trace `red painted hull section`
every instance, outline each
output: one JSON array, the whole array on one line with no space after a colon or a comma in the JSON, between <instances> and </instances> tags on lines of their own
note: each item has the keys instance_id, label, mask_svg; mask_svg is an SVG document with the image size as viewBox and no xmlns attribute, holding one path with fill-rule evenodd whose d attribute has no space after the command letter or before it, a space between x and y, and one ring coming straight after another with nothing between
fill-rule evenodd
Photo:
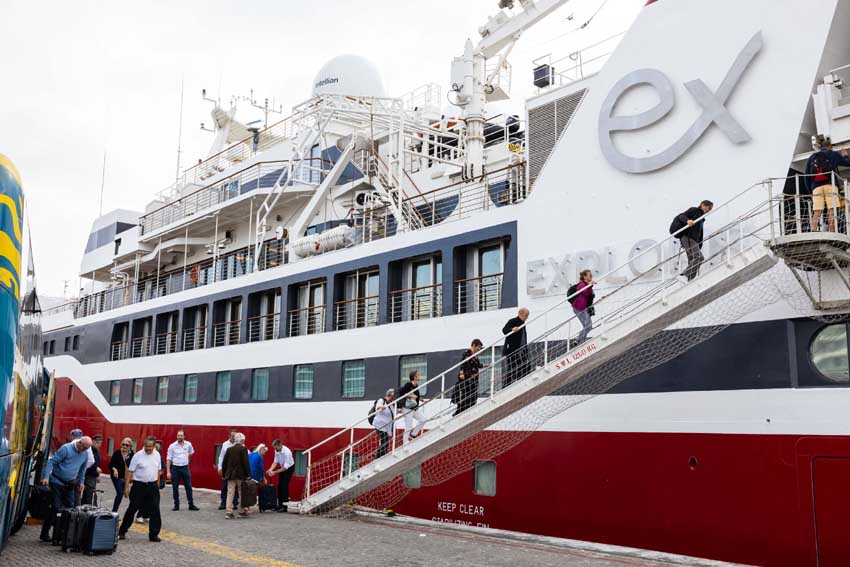
<instances>
[{"instance_id":1,"label":"red painted hull section","mask_svg":"<svg viewBox=\"0 0 850 567\"><path fill-rule=\"evenodd\" d=\"M756 565L787 567L848 565L842 559L850 556L850 537L846 537L848 516L842 502L850 502L850 480L843 472L850 472L850 438L829 436L570 432L536 432L516 447L497 458L497 497L486 497L473 494L473 474L470 470L439 486L414 490L395 508L402 513L418 517L677 553ZM68 379L62 379L57 390L55 443L59 443L73 427L80 427L88 434L100 433L116 442L127 436L138 439L151 434L170 442L181 423L157 425L108 423L79 390L68 400ZM196 448L193 470L193 485L219 489L220 482L213 464L215 446L227 438L227 427L187 426L186 435ZM241 427L251 445L281 437L292 450L305 449L334 433L336 429ZM302 493L305 479L294 476L291 489L294 498ZM837 459L842 466L826 468L819 463L826 458ZM817 471L817 514L813 471ZM249 406L234 406L235 413L249 410ZM837 495L834 506L825 495ZM818 563L818 539L822 549Z\"/></svg>"}]
</instances>

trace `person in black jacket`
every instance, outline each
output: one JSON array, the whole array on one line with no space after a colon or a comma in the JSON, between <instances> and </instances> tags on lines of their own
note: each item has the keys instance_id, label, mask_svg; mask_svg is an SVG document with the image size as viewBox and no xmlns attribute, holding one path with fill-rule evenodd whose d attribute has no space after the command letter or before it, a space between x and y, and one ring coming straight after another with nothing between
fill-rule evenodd
<instances>
[{"instance_id":1,"label":"person in black jacket","mask_svg":"<svg viewBox=\"0 0 850 567\"><path fill-rule=\"evenodd\" d=\"M692 207L676 216L671 227L671 233L681 230L676 236L680 241L681 246L685 250L688 260L688 265L683 274L689 281L693 280L698 274L701 265L704 260L701 250L703 239L703 229L704 221L702 217L713 209L713 202L704 199L697 207ZM682 230L685 226L689 227Z\"/></svg>"},{"instance_id":2,"label":"person in black jacket","mask_svg":"<svg viewBox=\"0 0 850 567\"><path fill-rule=\"evenodd\" d=\"M502 330L502 334L506 335L502 355L506 362L503 382L505 387L527 375L528 368L527 337L525 323L529 316L529 310L525 308L520 308L517 316L507 321Z\"/></svg>"},{"instance_id":3,"label":"person in black jacket","mask_svg":"<svg viewBox=\"0 0 850 567\"><path fill-rule=\"evenodd\" d=\"M483 346L482 342L476 338L471 343L470 349L465 350L461 356L464 361L461 365L459 375L459 381L455 387L456 395L453 391L453 400L456 405L456 410L454 416L468 409L477 403L478 392L479 388L479 373L483 366L478 357L477 354Z\"/></svg>"},{"instance_id":4,"label":"person in black jacket","mask_svg":"<svg viewBox=\"0 0 850 567\"><path fill-rule=\"evenodd\" d=\"M84 483L84 490L82 496L81 503L85 505L90 505L93 503L94 495L100 475L102 471L100 467L101 463L99 449L103 440L103 436L99 434L92 436L92 445L91 449L94 459L94 463L86 469Z\"/></svg>"},{"instance_id":5,"label":"person in black jacket","mask_svg":"<svg viewBox=\"0 0 850 567\"><path fill-rule=\"evenodd\" d=\"M112 454L109 466L113 485L116 491L116 495L113 504L112 511L117 512L123 498L124 492L124 481L126 473L126 468L129 464L132 458L134 453L132 449L132 439L128 438L124 438L121 442L121 447Z\"/></svg>"}]
</instances>

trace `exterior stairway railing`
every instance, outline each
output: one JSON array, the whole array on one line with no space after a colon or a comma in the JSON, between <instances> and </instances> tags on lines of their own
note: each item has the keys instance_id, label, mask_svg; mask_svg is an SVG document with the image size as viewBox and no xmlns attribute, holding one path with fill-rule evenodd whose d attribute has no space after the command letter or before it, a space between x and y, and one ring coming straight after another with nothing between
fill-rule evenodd
<instances>
[{"instance_id":1,"label":"exterior stairway railing","mask_svg":"<svg viewBox=\"0 0 850 567\"><path fill-rule=\"evenodd\" d=\"M696 279L694 288L680 276L683 254L675 244L681 230L635 255L626 263L597 278L592 285L600 297L594 304L593 332L589 344L578 338L583 328L577 316L562 313L574 295L565 298L521 326L528 330L532 324L546 329L516 352L501 357L497 350L505 338L501 336L473 356L486 357L491 363L479 372L492 378L477 411L481 423L487 422L486 413L511 404L514 411L538 398L512 399L506 389L515 384L527 383L516 391L535 388L528 385L529 375L539 384L560 374L598 349L604 349L610 333L631 326L630 333L640 336L643 325L664 319L665 326L654 329L650 337L713 299L712 293L725 293L740 284L732 276L741 276L750 266L754 277L775 263L764 244L775 221L770 214L773 205L770 199L764 200L764 183L757 183L699 219L718 218L734 204L740 213L734 219L705 238L706 257L702 268L705 273ZM396 411L388 438L382 442L366 417L306 450L307 473L302 512L332 507L357 494L380 485L379 480L389 480L386 475L399 469L403 461L414 466L427 458L416 450L442 444L443 449L451 446L441 435L454 434L459 442L480 430L461 431L465 426L463 422L452 429L453 420L462 419L465 414L451 416L448 412L455 388L455 377L470 359L466 359L419 385L419 390L437 391L419 407L429 413L429 420L438 424L403 448L396 433L403 412ZM686 291L699 296L669 308L667 302L672 295L679 299ZM647 266L621 284L627 269L643 264ZM660 316L647 322L643 313L654 309ZM401 402L397 398L391 405L398 411ZM677 319L668 313L675 306ZM736 271L727 276L723 268Z\"/></svg>"}]
</instances>

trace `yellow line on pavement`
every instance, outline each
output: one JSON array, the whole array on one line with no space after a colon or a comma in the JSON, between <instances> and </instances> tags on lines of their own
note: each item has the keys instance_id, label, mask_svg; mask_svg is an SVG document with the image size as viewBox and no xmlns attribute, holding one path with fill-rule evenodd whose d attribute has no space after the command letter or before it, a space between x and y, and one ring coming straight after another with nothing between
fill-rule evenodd
<instances>
[{"instance_id":1,"label":"yellow line on pavement","mask_svg":"<svg viewBox=\"0 0 850 567\"><path fill-rule=\"evenodd\" d=\"M230 547L209 541L162 530L159 535L163 541L190 548L212 555L225 558L245 564L261 567L304 567L296 564L263 556L255 555ZM134 532L147 535L148 530L147 526L134 526L129 529Z\"/></svg>"}]
</instances>

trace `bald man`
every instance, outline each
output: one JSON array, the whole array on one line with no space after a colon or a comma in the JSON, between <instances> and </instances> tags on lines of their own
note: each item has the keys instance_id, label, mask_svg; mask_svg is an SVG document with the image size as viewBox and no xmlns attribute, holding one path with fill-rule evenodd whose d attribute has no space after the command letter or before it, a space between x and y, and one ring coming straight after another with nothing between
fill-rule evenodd
<instances>
[{"instance_id":1,"label":"bald man","mask_svg":"<svg viewBox=\"0 0 850 567\"><path fill-rule=\"evenodd\" d=\"M505 387L526 375L528 367L527 338L525 324L529 316L529 310L523 307L519 309L517 316L509 320L501 330L505 338L502 354L505 360L505 373L503 381Z\"/></svg>"},{"instance_id":2,"label":"bald man","mask_svg":"<svg viewBox=\"0 0 850 567\"><path fill-rule=\"evenodd\" d=\"M50 541L50 530L57 514L63 510L74 506L77 495L83 491L85 472L88 465L89 451L93 440L89 437L85 436L74 440L61 446L48 461L44 469L44 473L41 483L50 487L52 498L52 508L42 527L40 538L43 541Z\"/></svg>"}]
</instances>

